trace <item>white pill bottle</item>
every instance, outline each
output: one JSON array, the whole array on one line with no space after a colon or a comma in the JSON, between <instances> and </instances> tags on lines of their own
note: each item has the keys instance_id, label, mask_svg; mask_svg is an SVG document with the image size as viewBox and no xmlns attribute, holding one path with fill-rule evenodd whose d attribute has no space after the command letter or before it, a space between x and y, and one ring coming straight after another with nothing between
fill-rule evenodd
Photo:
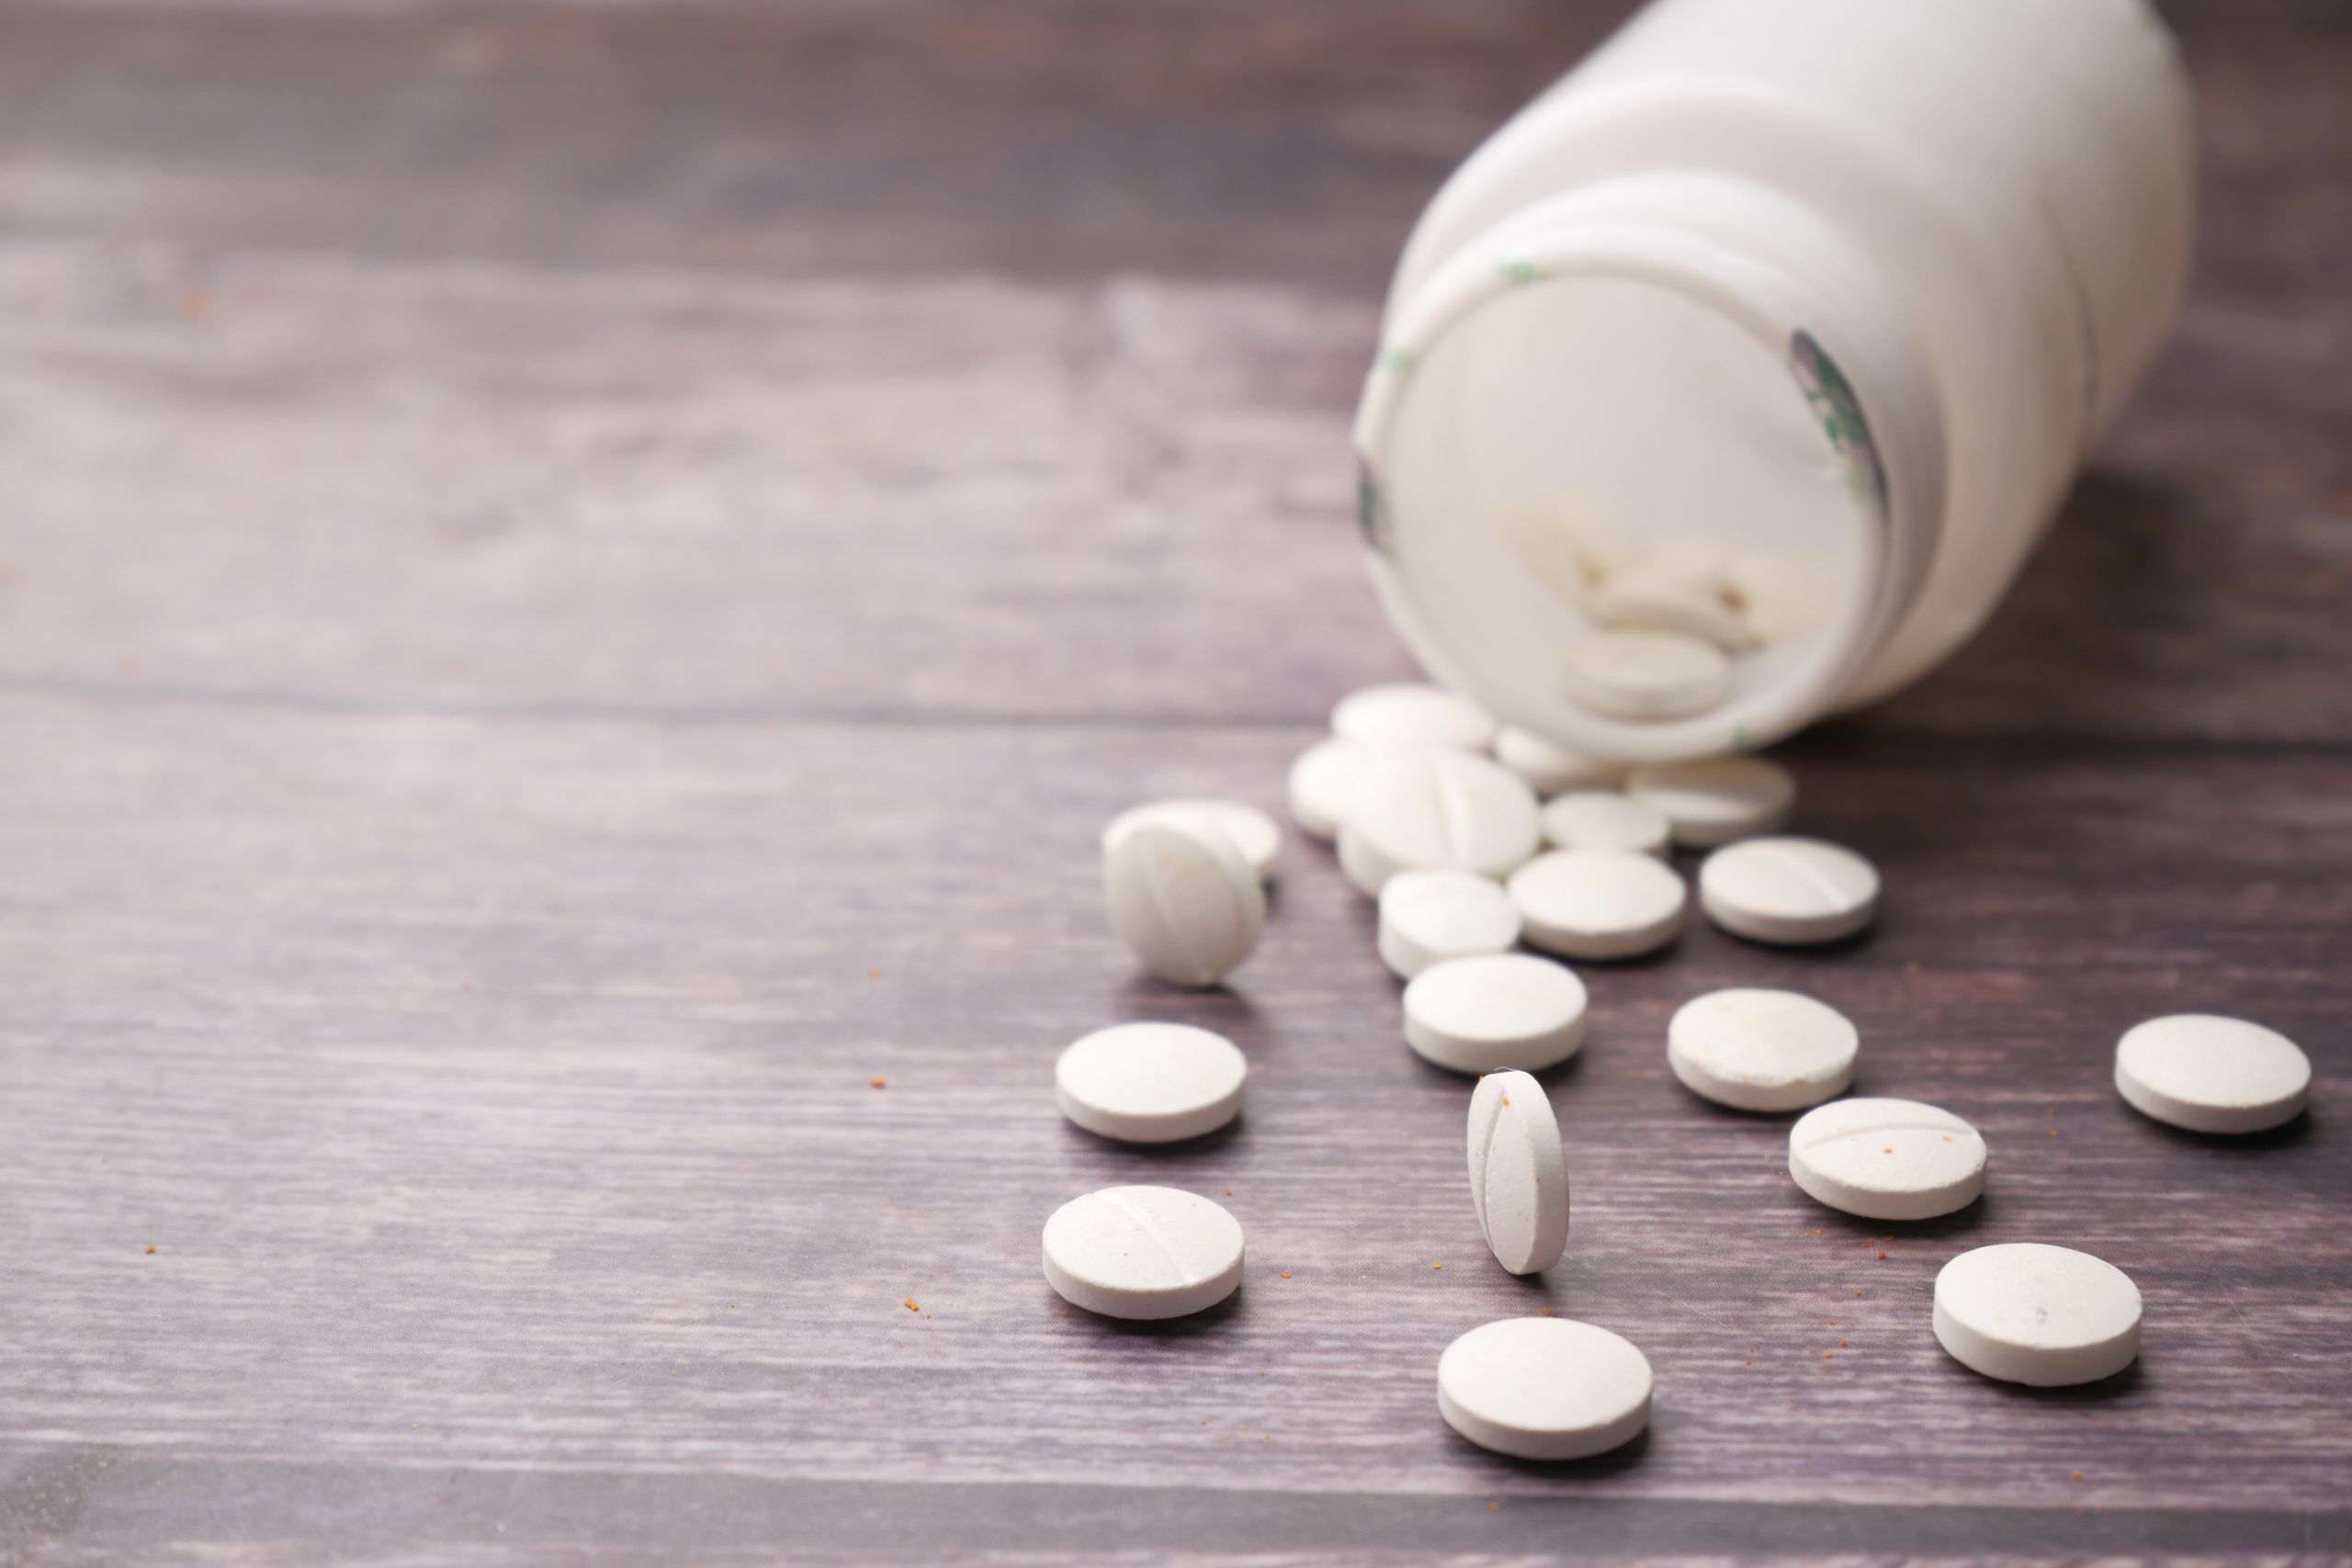
<instances>
[{"instance_id":1,"label":"white pill bottle","mask_svg":"<svg viewBox=\"0 0 2352 1568\"><path fill-rule=\"evenodd\" d=\"M2157 350L2185 286L2193 229L2192 106L2174 43L2143 0L1658 0L1504 127L1455 172L1419 221L1401 259L1357 422L1361 523L1387 613L1430 672L1521 726L1597 757L1680 759L1759 746L1912 681L1950 654L1985 620L2061 502L2087 448ZM1601 711L1563 677L1573 648L1613 626L1689 631L1693 616L1730 669L1701 710L1629 717Z\"/></svg>"}]
</instances>

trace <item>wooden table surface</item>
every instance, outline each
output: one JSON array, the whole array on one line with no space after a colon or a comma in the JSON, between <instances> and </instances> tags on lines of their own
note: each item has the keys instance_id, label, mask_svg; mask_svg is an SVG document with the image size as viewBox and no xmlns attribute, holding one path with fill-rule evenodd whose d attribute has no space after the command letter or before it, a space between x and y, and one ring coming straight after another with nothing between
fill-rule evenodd
<instances>
[{"instance_id":1,"label":"wooden table surface","mask_svg":"<svg viewBox=\"0 0 2352 1568\"><path fill-rule=\"evenodd\" d=\"M1623 1559L2352 1554L2352 21L2337 0L2176 4L2201 98L2206 212L2196 294L2176 341L1993 626L1953 664L1894 702L1790 744L1805 828L1866 850L1890 889L1874 935L1827 953L1775 953L1694 929L1665 960L1591 969L1592 1043L1553 1083L1577 1192L1569 1258L1522 1283L1484 1258L1461 1175L1463 1085L1408 1055L1366 910L1317 845L1287 844L1266 942L1227 993L1183 996L1137 979L1100 911L1093 834L1122 806L1180 791L1281 804L1283 771L1342 691L1407 672L1351 547L1346 429L1386 265L1434 182L1624 7L1500 0L976 6L944 0L549 7L184 2L0 10L0 1562L43 1563L1519 1561L1565 1550ZM1863 1090L1931 1100L1974 1120L1995 1152L1983 1203L1891 1235L1804 1201L1782 1170L1786 1121L1711 1111L1667 1075L1663 1022L1691 994L1752 982L1809 988L1860 1023ZM1627 1333L1657 1370L1653 1429L1617 1456L1564 1468L1498 1462L1440 1424L1432 1367L1456 1333L1543 1305ZM2030 1237L2085 1247L2132 1272L2147 1300L2143 1359L2108 1385L2032 1393L1966 1373L1929 1337L1931 1279L1963 1247ZM1068 1314L1037 1273L1038 1225L1068 1196L1113 1180L1170 1181L1218 1196L1249 1230L1250 1280L1228 1308L1154 1329ZM1219 1027L1252 1058L1250 1110L1234 1132L1161 1155L1097 1142L1057 1115L1050 1063L1078 1032L1145 1016ZM2222 1141L2173 1134L2122 1107L2109 1082L2119 1032L2167 1010L2243 1012L2303 1041L2317 1066L2314 1111L2278 1134Z\"/></svg>"}]
</instances>

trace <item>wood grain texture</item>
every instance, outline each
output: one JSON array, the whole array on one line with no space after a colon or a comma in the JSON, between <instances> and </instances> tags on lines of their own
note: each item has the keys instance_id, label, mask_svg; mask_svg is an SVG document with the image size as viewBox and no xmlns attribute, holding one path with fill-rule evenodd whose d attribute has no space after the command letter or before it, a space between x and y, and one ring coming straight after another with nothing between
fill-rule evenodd
<instances>
[{"instance_id":1,"label":"wood grain texture","mask_svg":"<svg viewBox=\"0 0 2352 1568\"><path fill-rule=\"evenodd\" d=\"M1478 1562L2352 1556L2352 1168L2343 1020L2352 1012L2352 228L2342 13L2305 3L2174 7L2199 78L2209 208L2199 288L2179 338L1987 634L1914 693L1792 745L1806 828L1869 852L1891 892L1868 941L1808 956L1691 931L1670 961L1593 968L1594 1040L1552 1083L1577 1191L1568 1260L1524 1284L1483 1261L1460 1168L1463 1086L1408 1055L1364 907L1314 846L1288 845L1266 943L1227 992L1182 996L1136 978L1101 919L1092 843L1102 820L1148 795L1218 792L1278 807L1283 770L1342 690L1403 671L1348 538L1345 430L1388 258L1427 189L1620 7L858 6L298 9L202 1L142 8L0 10L0 1562ZM1801 985L1849 1010L1865 1032L1862 1089L1946 1103L1987 1133L1994 1180L1983 1205L1893 1238L1807 1204L1784 1176L1785 1122L1713 1111L1665 1071L1663 1022L1687 996L1724 983ZM1435 1419L1434 1358L1464 1327L1543 1304L1627 1332L1659 1371L1655 1430L1625 1454L1568 1468L1498 1464ZM2078 1243L2128 1269L2149 1302L2140 1368L2103 1389L2037 1395L1973 1379L1927 1332L1934 1269L1962 1247L2017 1238ZM1037 1226L1069 1194L1129 1179L1198 1186L1248 1227L1250 1277L1232 1306L1159 1330L1067 1315L1036 1273ZM1250 1111L1236 1131L1154 1156L1092 1140L1053 1111L1051 1056L1085 1029L1156 1015L1226 1029L1252 1057ZM2314 1113L2284 1134L2234 1143L2171 1134L2123 1108L2108 1081L2115 1036L2142 1016L2240 1010L2303 1040L2318 1066Z\"/></svg>"}]
</instances>

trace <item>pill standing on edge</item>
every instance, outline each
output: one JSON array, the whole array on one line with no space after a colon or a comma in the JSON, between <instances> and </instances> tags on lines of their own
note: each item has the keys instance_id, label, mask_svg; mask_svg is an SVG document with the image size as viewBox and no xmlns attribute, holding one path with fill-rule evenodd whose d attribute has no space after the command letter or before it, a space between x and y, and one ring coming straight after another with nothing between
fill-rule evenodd
<instances>
[{"instance_id":1,"label":"pill standing on edge","mask_svg":"<svg viewBox=\"0 0 2352 1568\"><path fill-rule=\"evenodd\" d=\"M1521 922L1502 886L1492 879L1464 871L1405 872L1389 878L1379 895L1377 952L1388 969L1408 981L1432 964L1448 959L1508 952L1518 942Z\"/></svg>"},{"instance_id":2,"label":"pill standing on edge","mask_svg":"<svg viewBox=\"0 0 2352 1568\"><path fill-rule=\"evenodd\" d=\"M1482 1076L1474 1090L1466 1128L1468 1169L1475 1208L1491 1252L1508 1273L1522 1276L1553 1267L1564 1254L1570 1229L1570 1192L1558 1122L1539 1081L1524 1071L1510 1070Z\"/></svg>"},{"instance_id":3,"label":"pill standing on edge","mask_svg":"<svg viewBox=\"0 0 2352 1568\"><path fill-rule=\"evenodd\" d=\"M1876 1220L1917 1221L1954 1212L1974 1201L1983 1191L1987 1157L1985 1141L1966 1121L1939 1108L1904 1099L1864 1098L1833 1100L1809 1111L1790 1128L1789 1169L1798 1187L1816 1201L1845 1213Z\"/></svg>"},{"instance_id":4,"label":"pill standing on edge","mask_svg":"<svg viewBox=\"0 0 2352 1568\"><path fill-rule=\"evenodd\" d=\"M1463 1073L1486 1074L1510 1069L1541 1070L1574 1055L1585 1040L1588 997L1581 980L1563 964L1527 954L1511 953L1446 960L1425 969L1407 986L1403 996L1404 1034L1412 1050L1435 1065Z\"/></svg>"},{"instance_id":5,"label":"pill standing on edge","mask_svg":"<svg viewBox=\"0 0 2352 1568\"><path fill-rule=\"evenodd\" d=\"M1339 858L1343 872L1360 891L1376 897L1390 876L1409 870L1461 870L1495 877L1506 876L1537 851L1541 835L1537 802L1521 780L1488 759L1456 750L1425 750L1382 755L1363 774L1339 836Z\"/></svg>"},{"instance_id":6,"label":"pill standing on edge","mask_svg":"<svg viewBox=\"0 0 2352 1568\"><path fill-rule=\"evenodd\" d=\"M1521 776L1539 796L1549 796L1575 789L1611 789L1621 787L1630 772L1626 764L1592 758L1562 746L1531 731L1506 725L1498 730L1493 749L1497 761Z\"/></svg>"},{"instance_id":7,"label":"pill standing on edge","mask_svg":"<svg viewBox=\"0 0 2352 1568\"><path fill-rule=\"evenodd\" d=\"M1265 916L1264 892L1259 878L1223 832L1201 822L1156 817L1133 825L1110 843L1103 857L1106 902L1114 927L1148 972L1170 983L1193 987L1214 986L1252 953L1262 932Z\"/></svg>"},{"instance_id":8,"label":"pill standing on edge","mask_svg":"<svg viewBox=\"0 0 2352 1568\"><path fill-rule=\"evenodd\" d=\"M1590 1324L1560 1317L1521 1317L1491 1322L1461 1335L1442 1354L1438 1369L1439 1405L1442 1419L1462 1437L1491 1451L1525 1459L1553 1461L1589 1457L1619 1447L1642 1432L1649 1418L1653 1384L1652 1370L1640 1350L1618 1335Z\"/></svg>"},{"instance_id":9,"label":"pill standing on edge","mask_svg":"<svg viewBox=\"0 0 2352 1568\"><path fill-rule=\"evenodd\" d=\"M2122 1270L2087 1253L2046 1244L2017 1243L1984 1247L1962 1253L1945 1265L1935 1280L1931 1323L1936 1338L1957 1361L1989 1378L2033 1386L2069 1386L2109 1378L2128 1367L2138 1354L2143 1304L2139 1289Z\"/></svg>"},{"instance_id":10,"label":"pill standing on edge","mask_svg":"<svg viewBox=\"0 0 2352 1568\"><path fill-rule=\"evenodd\" d=\"M1732 691L1731 667L1727 655L1711 643L1673 632L1626 629L1600 632L1570 647L1562 665L1567 693L1600 716L1635 721L1660 721L1690 716L1718 705Z\"/></svg>"},{"instance_id":11,"label":"pill standing on edge","mask_svg":"<svg viewBox=\"0 0 2352 1568\"><path fill-rule=\"evenodd\" d=\"M1852 1082L1859 1044L1858 1030L1843 1014L1813 998L1784 990L1736 987L1707 993L1683 1005L1668 1022L1668 1056L1672 1072L1685 1086L1702 1097L1736 1110L1781 1112L1815 1105L1843 1092Z\"/></svg>"},{"instance_id":12,"label":"pill standing on edge","mask_svg":"<svg viewBox=\"0 0 2352 1568\"><path fill-rule=\"evenodd\" d=\"M1176 1189L1129 1185L1087 1193L1066 1203L1046 1221L1043 1233L1044 1273L1052 1289L1074 1305L1109 1316L1138 1320L1157 1320L1186 1315L1213 1306L1231 1294L1243 1279L1244 1240L1241 1227L1229 1213L1207 1198Z\"/></svg>"},{"instance_id":13,"label":"pill standing on edge","mask_svg":"<svg viewBox=\"0 0 2352 1568\"><path fill-rule=\"evenodd\" d=\"M1690 848L1711 848L1757 834L1774 831L1788 822L1796 796L1795 780L1784 767L1760 757L1742 756L1636 767L1629 777L1626 793L1663 812L1671 824L1676 842Z\"/></svg>"},{"instance_id":14,"label":"pill standing on edge","mask_svg":"<svg viewBox=\"0 0 2352 1568\"><path fill-rule=\"evenodd\" d=\"M1668 944L1680 931L1688 892L1679 874L1655 856L1630 850L1554 851L1535 858L1510 877L1508 890L1530 945L1575 958L1600 960L1636 957Z\"/></svg>"},{"instance_id":15,"label":"pill standing on edge","mask_svg":"<svg viewBox=\"0 0 2352 1568\"><path fill-rule=\"evenodd\" d=\"M1497 728L1495 719L1468 699L1437 686L1421 683L1398 683L1363 689L1341 699L1333 708L1329 723L1334 736L1376 749L1436 748L1482 752L1491 744Z\"/></svg>"},{"instance_id":16,"label":"pill standing on edge","mask_svg":"<svg viewBox=\"0 0 2352 1568\"><path fill-rule=\"evenodd\" d=\"M1370 749L1352 741L1328 739L1312 746L1294 761L1286 779L1290 814L1305 832L1325 842L1335 840L1353 798L1358 781L1375 755Z\"/></svg>"},{"instance_id":17,"label":"pill standing on edge","mask_svg":"<svg viewBox=\"0 0 2352 1568\"><path fill-rule=\"evenodd\" d=\"M1106 853L1114 839L1141 820L1159 816L1173 816L1208 823L1224 833L1262 882L1273 879L1281 844L1281 829L1272 817L1257 807L1238 802L1210 798L1179 798L1153 802L1125 811L1105 827L1101 840Z\"/></svg>"},{"instance_id":18,"label":"pill standing on edge","mask_svg":"<svg viewBox=\"0 0 2352 1568\"><path fill-rule=\"evenodd\" d=\"M1248 1063L1239 1049L1223 1036L1193 1026L1162 1022L1136 1022L1101 1029L1072 1043L1057 1058L1055 1074L1057 1104L1070 1122L1101 1136L1134 1143L1167 1143L1203 1135L1228 1123L1241 1108Z\"/></svg>"},{"instance_id":19,"label":"pill standing on edge","mask_svg":"<svg viewBox=\"0 0 2352 1568\"><path fill-rule=\"evenodd\" d=\"M2267 1130L2292 1120L2306 1107L2312 1073L2309 1058L2295 1043L2276 1032L2248 1021L2217 1015L2182 1014L2149 1020L2126 1032L2118 1044L2114 1077L2117 1089L2127 1102L2150 1118L2194 1132L2235 1135Z\"/></svg>"},{"instance_id":20,"label":"pill standing on edge","mask_svg":"<svg viewBox=\"0 0 2352 1568\"><path fill-rule=\"evenodd\" d=\"M1664 858L1670 851L1670 826L1663 815L1651 807L1619 792L1587 790L1563 794L1544 805L1539 818L1546 842L1564 850L1628 850Z\"/></svg>"},{"instance_id":21,"label":"pill standing on edge","mask_svg":"<svg viewBox=\"0 0 2352 1568\"><path fill-rule=\"evenodd\" d=\"M1809 838L1776 836L1747 839L1713 851L1702 864L1698 879L1701 907L1721 928L1750 940L1782 945L1812 945L1858 934L1876 917L1881 887L1879 874L1867 859L1842 846Z\"/></svg>"}]
</instances>

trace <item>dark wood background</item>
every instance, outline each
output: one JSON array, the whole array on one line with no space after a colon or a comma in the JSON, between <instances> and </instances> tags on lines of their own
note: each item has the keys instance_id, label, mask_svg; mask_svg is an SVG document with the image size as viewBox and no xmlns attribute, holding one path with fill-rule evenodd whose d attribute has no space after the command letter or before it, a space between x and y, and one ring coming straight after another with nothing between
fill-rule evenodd
<instances>
[{"instance_id":1,"label":"dark wood background","mask_svg":"<svg viewBox=\"0 0 2352 1568\"><path fill-rule=\"evenodd\" d=\"M1286 846L1269 937L1227 995L1178 996L1136 979L1099 911L1093 833L1120 807L1203 790L1279 806L1283 771L1343 690L1407 671L1363 583L1348 525L1346 426L1386 265L1442 173L1620 14L1622 5L887 0L559 7L192 3L0 9L0 1562L266 1563L1521 1560L1563 1549L1625 1559L2352 1553L2352 20L2335 0L2175 4L2202 101L2206 213L2196 295L2177 339L1994 626L1918 690L1790 746L1805 828L1865 849L1886 873L1886 917L1859 946L1780 954L1694 930L1668 960L1591 970L1593 1042L1553 1083L1577 1189L1568 1259L1524 1284L1484 1258L1461 1173L1464 1086L1407 1053L1366 910L1315 845ZM1964 1215L1885 1233L1809 1205L1784 1177L1785 1121L1713 1112L1668 1077L1661 1029L1682 998L1729 982L1804 987L1862 1025L1862 1089L1949 1105L1992 1142L1989 1196ZM1503 1463L1453 1438L1433 1409L1435 1357L1464 1328L1541 1304L1625 1332L1657 1370L1653 1431L1619 1456L1570 1468ZM1929 1337L1933 1273L1962 1247L2027 1237L2086 1247L2133 1274L2148 1308L2138 1369L2098 1389L2035 1394L1967 1374ZM1064 1198L1106 1180L1167 1180L1217 1195L1248 1228L1250 1276L1229 1308L1149 1331L1066 1314L1037 1273L1038 1226ZM2114 1038L2141 1017L2184 1009L2245 1013L2302 1040L2318 1066L2314 1113L2282 1134L2231 1142L2171 1134L2123 1108L2108 1080ZM1226 1029L1253 1059L1250 1111L1235 1132L1157 1156L1093 1141L1055 1113L1050 1062L1079 1032L1145 1016Z\"/></svg>"}]
</instances>

